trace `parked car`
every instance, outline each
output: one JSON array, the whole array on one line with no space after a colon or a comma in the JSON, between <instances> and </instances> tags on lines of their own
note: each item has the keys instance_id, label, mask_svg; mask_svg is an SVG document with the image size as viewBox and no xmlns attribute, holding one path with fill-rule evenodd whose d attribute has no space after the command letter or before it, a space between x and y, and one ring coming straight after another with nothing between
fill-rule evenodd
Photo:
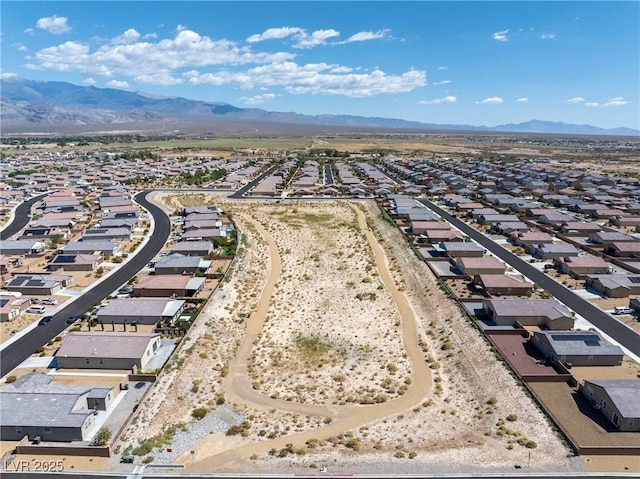
<instances>
[{"instance_id":1,"label":"parked car","mask_svg":"<svg viewBox=\"0 0 640 479\"><path fill-rule=\"evenodd\" d=\"M44 298L40 300L41 305L42 304L51 305L57 305L58 303L58 301L56 299L52 298Z\"/></svg>"},{"instance_id":2,"label":"parked car","mask_svg":"<svg viewBox=\"0 0 640 479\"><path fill-rule=\"evenodd\" d=\"M82 316L77 314L73 315L72 315L67 319L66 323L68 324L72 324L81 319L82 319Z\"/></svg>"},{"instance_id":3,"label":"parked car","mask_svg":"<svg viewBox=\"0 0 640 479\"><path fill-rule=\"evenodd\" d=\"M618 306L620 307L615 307L613 311L613 314L619 315L628 314L633 314L634 312L633 308Z\"/></svg>"},{"instance_id":4,"label":"parked car","mask_svg":"<svg viewBox=\"0 0 640 479\"><path fill-rule=\"evenodd\" d=\"M38 325L44 325L51 321L53 318L53 316L49 315L45 316L43 316L38 323Z\"/></svg>"},{"instance_id":5,"label":"parked car","mask_svg":"<svg viewBox=\"0 0 640 479\"><path fill-rule=\"evenodd\" d=\"M38 306L32 305L34 306L29 306L26 311L26 313L33 314L43 314L46 310L47 309L43 306Z\"/></svg>"}]
</instances>

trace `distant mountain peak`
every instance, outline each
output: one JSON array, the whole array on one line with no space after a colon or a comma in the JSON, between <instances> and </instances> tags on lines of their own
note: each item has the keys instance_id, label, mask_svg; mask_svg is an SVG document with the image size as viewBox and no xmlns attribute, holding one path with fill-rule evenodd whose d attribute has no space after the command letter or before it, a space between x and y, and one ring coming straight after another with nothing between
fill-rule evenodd
<instances>
[{"instance_id":1,"label":"distant mountain peak","mask_svg":"<svg viewBox=\"0 0 640 479\"><path fill-rule=\"evenodd\" d=\"M240 108L224 102L208 102L176 97L166 97L138 91L134 92L117 89L80 86L64 82L38 81L25 79L17 76L10 76L0 80L2 107L0 111L0 119L4 125L56 124L60 125L91 124L95 125L127 122L180 121L199 122L224 118L226 122L283 125L304 125L317 127L383 129L422 131L435 130L548 134L640 136L640 131L627 128L606 129L587 125L579 125L535 119L523 123L498 125L494 127L427 123L391 118L325 114L307 115L290 112L277 112L254 108Z\"/></svg>"}]
</instances>

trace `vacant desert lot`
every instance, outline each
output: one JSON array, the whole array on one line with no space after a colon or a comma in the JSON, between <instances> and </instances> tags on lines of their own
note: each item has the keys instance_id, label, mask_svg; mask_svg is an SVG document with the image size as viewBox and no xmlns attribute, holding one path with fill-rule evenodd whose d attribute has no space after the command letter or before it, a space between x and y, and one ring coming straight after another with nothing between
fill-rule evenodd
<instances>
[{"instance_id":1,"label":"vacant desert lot","mask_svg":"<svg viewBox=\"0 0 640 479\"><path fill-rule=\"evenodd\" d=\"M510 471L531 455L531 471L583 470L582 463L566 456L568 451L544 417L491 352L485 341L443 294L426 266L407 247L398 230L383 220L375 202L299 202L285 205L265 202L231 201L213 196L190 197L184 202L213 203L232 213L241 234L240 251L230 280L215 294L171 363L170 371L161 375L134 426L126 434L125 448L160 432L164 424L189 421L192 410L198 406L212 409L224 399L247 419L239 435L211 434L178 459L190 471L270 471L307 472L320 465L344 465L333 472L451 471L453 463L457 471ZM164 200L174 208L182 202L179 194Z\"/></svg>"}]
</instances>

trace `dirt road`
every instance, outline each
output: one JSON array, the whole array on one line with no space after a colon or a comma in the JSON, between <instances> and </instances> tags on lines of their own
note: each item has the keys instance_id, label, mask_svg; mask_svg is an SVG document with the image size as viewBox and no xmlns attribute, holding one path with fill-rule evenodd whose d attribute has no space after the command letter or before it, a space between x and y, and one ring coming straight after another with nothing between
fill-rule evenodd
<instances>
[{"instance_id":1,"label":"dirt road","mask_svg":"<svg viewBox=\"0 0 640 479\"><path fill-rule=\"evenodd\" d=\"M247 321L246 334L231 365L224 385L225 393L230 401L259 409L276 409L331 418L329 425L312 430L246 445L238 448L221 452L207 457L205 447L195 449L194 459L188 454L176 461L185 464L185 472L207 472L223 470L225 465L248 458L256 454L266 453L273 448L280 449L289 444L301 447L308 439L325 439L354 429L377 420L406 411L425 400L431 389L432 381L431 372L417 341L417 325L414 311L408 299L398 288L392 278L385 253L368 227L365 214L358 208L351 206L357 215L359 225L373 252L380 280L391 294L400 314L404 347L412 368L412 383L403 396L385 403L373 405L345 406L307 404L273 399L253 389L247 369L247 363L256 340L264 325L273 291L281 272L280 258L275 241L261 225L243 215L242 220L252 224L267 243L270 257L270 271L256 311Z\"/></svg>"}]
</instances>

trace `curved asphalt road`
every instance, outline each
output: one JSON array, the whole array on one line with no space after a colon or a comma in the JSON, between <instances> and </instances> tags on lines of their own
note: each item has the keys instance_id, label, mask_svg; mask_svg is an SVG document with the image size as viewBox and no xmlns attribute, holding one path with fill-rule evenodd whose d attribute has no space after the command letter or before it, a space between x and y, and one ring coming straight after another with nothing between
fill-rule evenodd
<instances>
[{"instance_id":1,"label":"curved asphalt road","mask_svg":"<svg viewBox=\"0 0 640 479\"><path fill-rule=\"evenodd\" d=\"M69 316L77 314L82 315L96 303L101 301L116 289L125 283L141 269L161 250L169 236L171 229L170 219L161 208L149 202L146 197L150 190L145 190L135 195L135 201L148 210L154 219L155 225L152 235L146 244L126 263L122 265L110 276L82 295L55 314L52 321L42 326L37 327L0 351L0 377L4 376L33 354L36 348L47 343L67 328L66 320Z\"/></svg>"},{"instance_id":2,"label":"curved asphalt road","mask_svg":"<svg viewBox=\"0 0 640 479\"><path fill-rule=\"evenodd\" d=\"M505 249L486 236L450 214L433 203L425 199L419 198L417 200L435 212L504 261L536 283L577 313L633 353L640 356L640 336L632 330L595 306L558 283L523 260Z\"/></svg>"},{"instance_id":3,"label":"curved asphalt road","mask_svg":"<svg viewBox=\"0 0 640 479\"><path fill-rule=\"evenodd\" d=\"M28 224L31 218L31 209L34 204L41 199L50 193L45 193L34 197L20 204L15 211L13 221L0 232L0 240L6 240L17 233Z\"/></svg>"}]
</instances>

